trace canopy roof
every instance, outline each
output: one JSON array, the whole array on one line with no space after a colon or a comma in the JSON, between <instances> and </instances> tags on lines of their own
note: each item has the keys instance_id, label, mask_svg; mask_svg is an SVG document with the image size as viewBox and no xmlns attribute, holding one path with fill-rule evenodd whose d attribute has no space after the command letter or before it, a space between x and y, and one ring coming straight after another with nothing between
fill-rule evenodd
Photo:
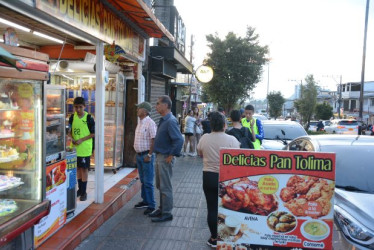
<instances>
[{"instance_id":1,"label":"canopy roof","mask_svg":"<svg viewBox=\"0 0 374 250\"><path fill-rule=\"evenodd\" d=\"M168 30L164 26L156 17L150 8L141 0L109 0L108 2L118 10L129 18L148 34L151 37L158 38L167 37L169 40L174 41L174 38Z\"/></svg>"}]
</instances>

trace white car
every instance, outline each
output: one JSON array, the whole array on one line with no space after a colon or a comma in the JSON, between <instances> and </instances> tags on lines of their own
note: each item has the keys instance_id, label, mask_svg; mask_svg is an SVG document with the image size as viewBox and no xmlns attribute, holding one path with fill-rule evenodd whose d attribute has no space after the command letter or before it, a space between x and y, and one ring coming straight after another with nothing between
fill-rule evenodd
<instances>
[{"instance_id":1,"label":"white car","mask_svg":"<svg viewBox=\"0 0 374 250\"><path fill-rule=\"evenodd\" d=\"M332 120L330 126L325 126L324 131L325 129L326 133L333 134L350 134L357 135L358 133L358 127L359 125L357 121L353 119L334 119L336 120Z\"/></svg>"},{"instance_id":2,"label":"white car","mask_svg":"<svg viewBox=\"0 0 374 250\"><path fill-rule=\"evenodd\" d=\"M272 150L281 150L292 140L298 137L307 135L307 133L303 127L298 123L294 121L282 121L268 120L266 121L261 121L263 127L264 133L264 139L262 140L261 149Z\"/></svg>"},{"instance_id":3,"label":"white car","mask_svg":"<svg viewBox=\"0 0 374 250\"><path fill-rule=\"evenodd\" d=\"M308 131L311 131L316 132L317 131L317 127L318 121L310 121L309 124Z\"/></svg>"},{"instance_id":4,"label":"white car","mask_svg":"<svg viewBox=\"0 0 374 250\"><path fill-rule=\"evenodd\" d=\"M263 120L268 120L268 118L264 115L255 113L254 115L253 113L253 117L262 121Z\"/></svg>"}]
</instances>

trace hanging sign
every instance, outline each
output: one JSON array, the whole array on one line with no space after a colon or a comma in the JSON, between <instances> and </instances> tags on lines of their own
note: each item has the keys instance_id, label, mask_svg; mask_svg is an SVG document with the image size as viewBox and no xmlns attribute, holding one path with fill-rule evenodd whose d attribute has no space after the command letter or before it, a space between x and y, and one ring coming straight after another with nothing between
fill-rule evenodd
<instances>
[{"instance_id":1,"label":"hanging sign","mask_svg":"<svg viewBox=\"0 0 374 250\"><path fill-rule=\"evenodd\" d=\"M335 176L335 154L310 152L225 149L221 149L220 155L219 193L218 202L218 238L217 249L332 249Z\"/></svg>"},{"instance_id":2,"label":"hanging sign","mask_svg":"<svg viewBox=\"0 0 374 250\"><path fill-rule=\"evenodd\" d=\"M214 73L213 69L211 67L203 65L202 65L198 67L195 74L198 81L202 83L207 83L211 81L213 77Z\"/></svg>"}]
</instances>

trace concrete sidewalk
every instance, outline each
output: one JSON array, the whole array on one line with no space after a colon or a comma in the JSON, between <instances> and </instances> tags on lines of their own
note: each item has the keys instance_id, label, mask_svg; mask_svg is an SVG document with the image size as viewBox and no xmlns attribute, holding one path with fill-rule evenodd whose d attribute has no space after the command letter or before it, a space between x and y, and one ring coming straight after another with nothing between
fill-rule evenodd
<instances>
[{"instance_id":1,"label":"concrete sidewalk","mask_svg":"<svg viewBox=\"0 0 374 250\"><path fill-rule=\"evenodd\" d=\"M191 157L187 156L178 158L175 166L173 170L173 175L174 207L173 212L174 220L161 223L152 223L148 216L143 215L144 209L134 209L135 204L141 201L140 192L136 195L125 205L99 228L76 248L84 250L89 249L163 249L176 249L180 250L185 249L212 249L206 243L210 236L206 220L207 211L206 208L206 203L202 188L202 159L198 157ZM159 192L156 188L155 195L158 207Z\"/></svg>"}]
</instances>

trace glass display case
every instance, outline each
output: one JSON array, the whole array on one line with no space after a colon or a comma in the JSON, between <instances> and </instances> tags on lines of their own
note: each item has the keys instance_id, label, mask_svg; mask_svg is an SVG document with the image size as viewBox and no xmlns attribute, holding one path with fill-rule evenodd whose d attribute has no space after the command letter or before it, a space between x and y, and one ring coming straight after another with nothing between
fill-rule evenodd
<instances>
[{"instance_id":1,"label":"glass display case","mask_svg":"<svg viewBox=\"0 0 374 250\"><path fill-rule=\"evenodd\" d=\"M125 79L124 74L120 73L110 77L105 87L105 115L104 120L105 132L104 136L105 140L104 165L105 169L111 169L115 173L117 169L123 166L124 129L124 120L125 86ZM74 112L73 102L75 97L81 96L85 99L86 103L85 111L89 113L94 117L95 113L95 91L96 79L94 74L72 73L54 73L51 79L52 84L66 86L66 125L67 127L69 118ZM91 165L94 166L94 153L91 158Z\"/></svg>"},{"instance_id":2,"label":"glass display case","mask_svg":"<svg viewBox=\"0 0 374 250\"><path fill-rule=\"evenodd\" d=\"M45 107L44 122L45 126L44 128L46 160L46 165L49 165L58 161L65 159L65 93L65 86L48 85L44 85L45 101L44 99Z\"/></svg>"},{"instance_id":3,"label":"glass display case","mask_svg":"<svg viewBox=\"0 0 374 250\"><path fill-rule=\"evenodd\" d=\"M3 226L8 223L13 224L16 228L18 219L14 222L10 222L18 216L22 216L24 221L28 216L23 212L28 211L42 202L45 196L45 189L43 182L44 177L42 154L42 98L43 92L42 85L43 81L25 80L19 80L7 78L0 78L0 235L5 235L10 228Z\"/></svg>"},{"instance_id":4,"label":"glass display case","mask_svg":"<svg viewBox=\"0 0 374 250\"><path fill-rule=\"evenodd\" d=\"M117 74L115 78L110 79L108 83L105 88L105 119L104 124L105 128L104 141L105 146L104 157L104 167L112 169L115 174L117 168L122 167L123 163L124 132L124 115L125 85L125 77L121 74Z\"/></svg>"}]
</instances>

